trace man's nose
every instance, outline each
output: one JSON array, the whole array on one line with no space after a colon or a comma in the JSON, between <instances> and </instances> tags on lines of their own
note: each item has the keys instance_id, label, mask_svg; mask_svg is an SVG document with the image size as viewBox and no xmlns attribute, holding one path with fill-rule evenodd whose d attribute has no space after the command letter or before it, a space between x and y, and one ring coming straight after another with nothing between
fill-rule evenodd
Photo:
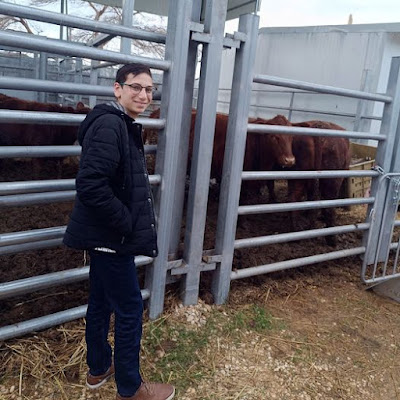
<instances>
[{"instance_id":1,"label":"man's nose","mask_svg":"<svg viewBox=\"0 0 400 400\"><path fill-rule=\"evenodd\" d=\"M138 96L143 97L141 98L146 98L144 97L148 98L147 97L146 88L144 87L143 86L138 94Z\"/></svg>"}]
</instances>

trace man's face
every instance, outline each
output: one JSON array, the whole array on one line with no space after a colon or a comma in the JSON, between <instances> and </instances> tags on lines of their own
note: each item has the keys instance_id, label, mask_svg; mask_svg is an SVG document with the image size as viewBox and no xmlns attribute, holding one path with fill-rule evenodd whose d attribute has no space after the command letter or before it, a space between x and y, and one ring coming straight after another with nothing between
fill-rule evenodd
<instances>
[{"instance_id":1,"label":"man's face","mask_svg":"<svg viewBox=\"0 0 400 400\"><path fill-rule=\"evenodd\" d=\"M151 93L146 92L146 88L150 88L154 85L152 79L147 73L142 73L134 76L131 72L121 86L118 82L114 82L114 94L118 101L125 109L128 115L133 118L137 118L140 113L144 112L152 101L152 92L148 89ZM138 85L142 87L141 91Z\"/></svg>"}]
</instances>

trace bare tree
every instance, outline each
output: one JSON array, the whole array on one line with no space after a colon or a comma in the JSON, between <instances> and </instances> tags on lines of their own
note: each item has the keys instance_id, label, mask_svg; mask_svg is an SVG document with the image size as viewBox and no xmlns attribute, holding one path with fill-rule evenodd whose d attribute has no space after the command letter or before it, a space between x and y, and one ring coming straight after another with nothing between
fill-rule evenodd
<instances>
[{"instance_id":1,"label":"bare tree","mask_svg":"<svg viewBox=\"0 0 400 400\"><path fill-rule=\"evenodd\" d=\"M118 25L122 22L122 8L114 7L99 4L90 1L74 0L68 0L70 5L70 9L79 9L80 17L82 14L82 10L85 10L86 17L92 20L106 22ZM0 15L0 29L13 29L26 32L32 34L39 34L44 32L44 28L39 24L26 19L17 17ZM148 18L145 14L138 12L134 12L134 24L135 28L147 30L153 32L166 33L166 25L163 19ZM141 55L145 54L160 58L164 55L164 46L161 44L138 40L132 40L132 52ZM69 28L69 39L73 41L89 43L93 41L100 33L79 29ZM41 7L59 2L59 0L31 0L30 5L34 7ZM114 40L114 45L110 44L104 44L103 47L118 47Z\"/></svg>"}]
</instances>

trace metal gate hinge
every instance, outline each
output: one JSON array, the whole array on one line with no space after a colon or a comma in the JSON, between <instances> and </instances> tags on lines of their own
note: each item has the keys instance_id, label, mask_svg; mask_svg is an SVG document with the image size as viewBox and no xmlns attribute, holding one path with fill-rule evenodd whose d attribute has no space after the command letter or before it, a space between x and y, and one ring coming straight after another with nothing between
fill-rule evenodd
<instances>
[{"instance_id":1,"label":"metal gate hinge","mask_svg":"<svg viewBox=\"0 0 400 400\"><path fill-rule=\"evenodd\" d=\"M375 166L371 168L371 169L378 172L379 174L384 175L385 175L385 172L383 168L378 165Z\"/></svg>"},{"instance_id":2,"label":"metal gate hinge","mask_svg":"<svg viewBox=\"0 0 400 400\"><path fill-rule=\"evenodd\" d=\"M191 22L189 28L192 32L196 32L203 33L204 31L204 24L199 23L195 22Z\"/></svg>"},{"instance_id":3,"label":"metal gate hinge","mask_svg":"<svg viewBox=\"0 0 400 400\"><path fill-rule=\"evenodd\" d=\"M201 43L210 43L212 38L212 37L209 33L199 32L192 32L191 39L194 41Z\"/></svg>"},{"instance_id":4,"label":"metal gate hinge","mask_svg":"<svg viewBox=\"0 0 400 400\"><path fill-rule=\"evenodd\" d=\"M240 48L241 43L240 41L235 39L232 37L233 35L226 34L226 35L223 40L223 47L228 48Z\"/></svg>"}]
</instances>

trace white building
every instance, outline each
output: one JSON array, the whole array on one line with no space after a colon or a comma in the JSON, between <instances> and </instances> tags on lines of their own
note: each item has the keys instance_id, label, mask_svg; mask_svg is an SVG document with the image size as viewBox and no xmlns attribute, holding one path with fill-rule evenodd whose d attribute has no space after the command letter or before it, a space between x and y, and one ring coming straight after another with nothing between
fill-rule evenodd
<instances>
[{"instance_id":1,"label":"white building","mask_svg":"<svg viewBox=\"0 0 400 400\"><path fill-rule=\"evenodd\" d=\"M391 58L400 55L400 23L348 25L305 27L262 28L259 32L257 55L255 63L255 74L273 75L284 78L358 90L364 90L374 92L385 92L389 73ZM252 100L251 115L269 118L281 113L295 122L317 119L334 122L348 129L376 132L379 128L380 120L372 120L371 116L381 116L382 107L370 101L360 101L330 95L306 93L286 88L261 85L254 85L254 92ZM221 71L219 111L227 113L230 83L232 78L234 53L228 49L224 55ZM362 117L360 122L357 115Z\"/></svg>"}]
</instances>

